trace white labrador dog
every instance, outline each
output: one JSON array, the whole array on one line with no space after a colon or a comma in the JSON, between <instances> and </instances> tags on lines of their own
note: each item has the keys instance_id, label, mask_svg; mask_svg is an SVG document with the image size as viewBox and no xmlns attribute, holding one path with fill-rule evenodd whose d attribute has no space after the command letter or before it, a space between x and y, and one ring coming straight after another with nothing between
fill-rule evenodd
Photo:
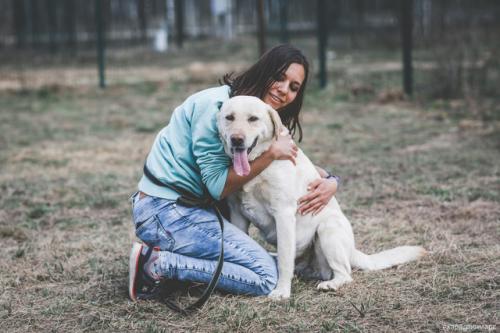
<instances>
[{"instance_id":1,"label":"white labrador dog","mask_svg":"<svg viewBox=\"0 0 500 333\"><path fill-rule=\"evenodd\" d=\"M313 256L311 267L323 281L316 287L321 290L336 289L351 281L351 266L366 270L377 270L408 262L422 256L427 252L420 246L403 246L371 255L367 255L356 249L352 229L349 221L342 212L336 199L332 198L327 206L316 217L311 214L303 216L297 213L297 200L307 193L308 184L321 176L311 162L299 149L295 167L289 160L276 160L260 174L243 186L241 190L228 198L231 214L231 222L248 234L249 223L253 223L260 231L267 241L277 246L279 279L276 287L269 296L275 299L290 298L295 259L309 251ZM218 116L217 123L220 135L226 152L232 159L235 172L240 175L247 175L250 171L249 163L269 148L281 131L286 129L282 124L276 111L256 97L244 96L237 96L224 103Z\"/></svg>"}]
</instances>

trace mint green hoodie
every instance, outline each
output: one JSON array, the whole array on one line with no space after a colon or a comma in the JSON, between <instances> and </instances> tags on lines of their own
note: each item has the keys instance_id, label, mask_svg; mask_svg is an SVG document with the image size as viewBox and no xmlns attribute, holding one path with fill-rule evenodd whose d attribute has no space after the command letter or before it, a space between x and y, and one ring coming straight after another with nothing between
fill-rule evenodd
<instances>
[{"instance_id":1,"label":"mint green hoodie","mask_svg":"<svg viewBox=\"0 0 500 333\"><path fill-rule=\"evenodd\" d=\"M216 115L222 103L228 99L230 90L228 85L204 90L188 97L181 105L174 110L168 125L159 132L153 144L146 163L150 172L161 181L178 186L200 196L203 194L203 183L213 198L219 199L224 187L231 161L224 151L216 125ZM165 187L157 186L143 175L138 186L139 190L149 195L174 200L178 198L179 194Z\"/></svg>"}]
</instances>

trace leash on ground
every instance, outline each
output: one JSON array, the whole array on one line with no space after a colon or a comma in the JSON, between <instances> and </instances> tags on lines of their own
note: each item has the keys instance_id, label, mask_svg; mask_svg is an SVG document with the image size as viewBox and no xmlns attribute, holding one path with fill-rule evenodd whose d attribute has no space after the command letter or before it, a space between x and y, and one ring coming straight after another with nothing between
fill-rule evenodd
<instances>
[{"instance_id":1,"label":"leash on ground","mask_svg":"<svg viewBox=\"0 0 500 333\"><path fill-rule=\"evenodd\" d=\"M174 185L162 182L151 173L145 163L143 168L144 174L148 179L156 185L169 188L180 194L180 196L177 200L177 204L188 207L212 208L214 210L221 228L221 244L217 267L211 280L203 293L197 301L187 307L183 308L166 298L160 300L169 308L184 315L188 315L195 310L201 308L206 302L214 290L220 276L222 270L224 259L224 248L223 244L224 234L224 227L222 215L217 205L217 201L213 199L206 188L203 189L204 194L201 198L186 190Z\"/></svg>"}]
</instances>

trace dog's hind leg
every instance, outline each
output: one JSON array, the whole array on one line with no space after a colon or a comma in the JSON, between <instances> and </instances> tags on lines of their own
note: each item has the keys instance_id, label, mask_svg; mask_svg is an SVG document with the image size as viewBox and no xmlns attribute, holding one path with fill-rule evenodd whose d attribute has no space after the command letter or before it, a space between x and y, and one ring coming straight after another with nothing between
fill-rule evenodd
<instances>
[{"instance_id":1,"label":"dog's hind leg","mask_svg":"<svg viewBox=\"0 0 500 333\"><path fill-rule=\"evenodd\" d=\"M340 229L336 229L334 225L324 225L329 223L325 223L319 226L318 231L318 238L322 253L334 275L333 279L319 283L316 289L323 290L336 290L341 286L352 281L350 259L352 248L355 246L351 240L353 237L346 234L345 230Z\"/></svg>"},{"instance_id":2,"label":"dog's hind leg","mask_svg":"<svg viewBox=\"0 0 500 333\"><path fill-rule=\"evenodd\" d=\"M321 247L319 240L316 240L314 244L314 256L312 264L313 269L316 273L318 277L317 279L322 281L329 280L333 278L333 273L332 269L328 263Z\"/></svg>"}]
</instances>

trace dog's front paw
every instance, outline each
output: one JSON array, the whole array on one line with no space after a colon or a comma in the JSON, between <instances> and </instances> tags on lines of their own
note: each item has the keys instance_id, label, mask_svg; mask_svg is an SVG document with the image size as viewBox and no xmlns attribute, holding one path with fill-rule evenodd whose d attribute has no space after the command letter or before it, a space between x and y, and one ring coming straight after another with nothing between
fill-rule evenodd
<instances>
[{"instance_id":1,"label":"dog's front paw","mask_svg":"<svg viewBox=\"0 0 500 333\"><path fill-rule=\"evenodd\" d=\"M291 294L290 290L275 289L267 296L270 298L275 301L284 300L290 298L290 294Z\"/></svg>"},{"instance_id":2,"label":"dog's front paw","mask_svg":"<svg viewBox=\"0 0 500 333\"><path fill-rule=\"evenodd\" d=\"M325 291L332 290L336 291L337 290L339 286L333 281L323 281L317 285L317 289L320 290Z\"/></svg>"}]
</instances>

